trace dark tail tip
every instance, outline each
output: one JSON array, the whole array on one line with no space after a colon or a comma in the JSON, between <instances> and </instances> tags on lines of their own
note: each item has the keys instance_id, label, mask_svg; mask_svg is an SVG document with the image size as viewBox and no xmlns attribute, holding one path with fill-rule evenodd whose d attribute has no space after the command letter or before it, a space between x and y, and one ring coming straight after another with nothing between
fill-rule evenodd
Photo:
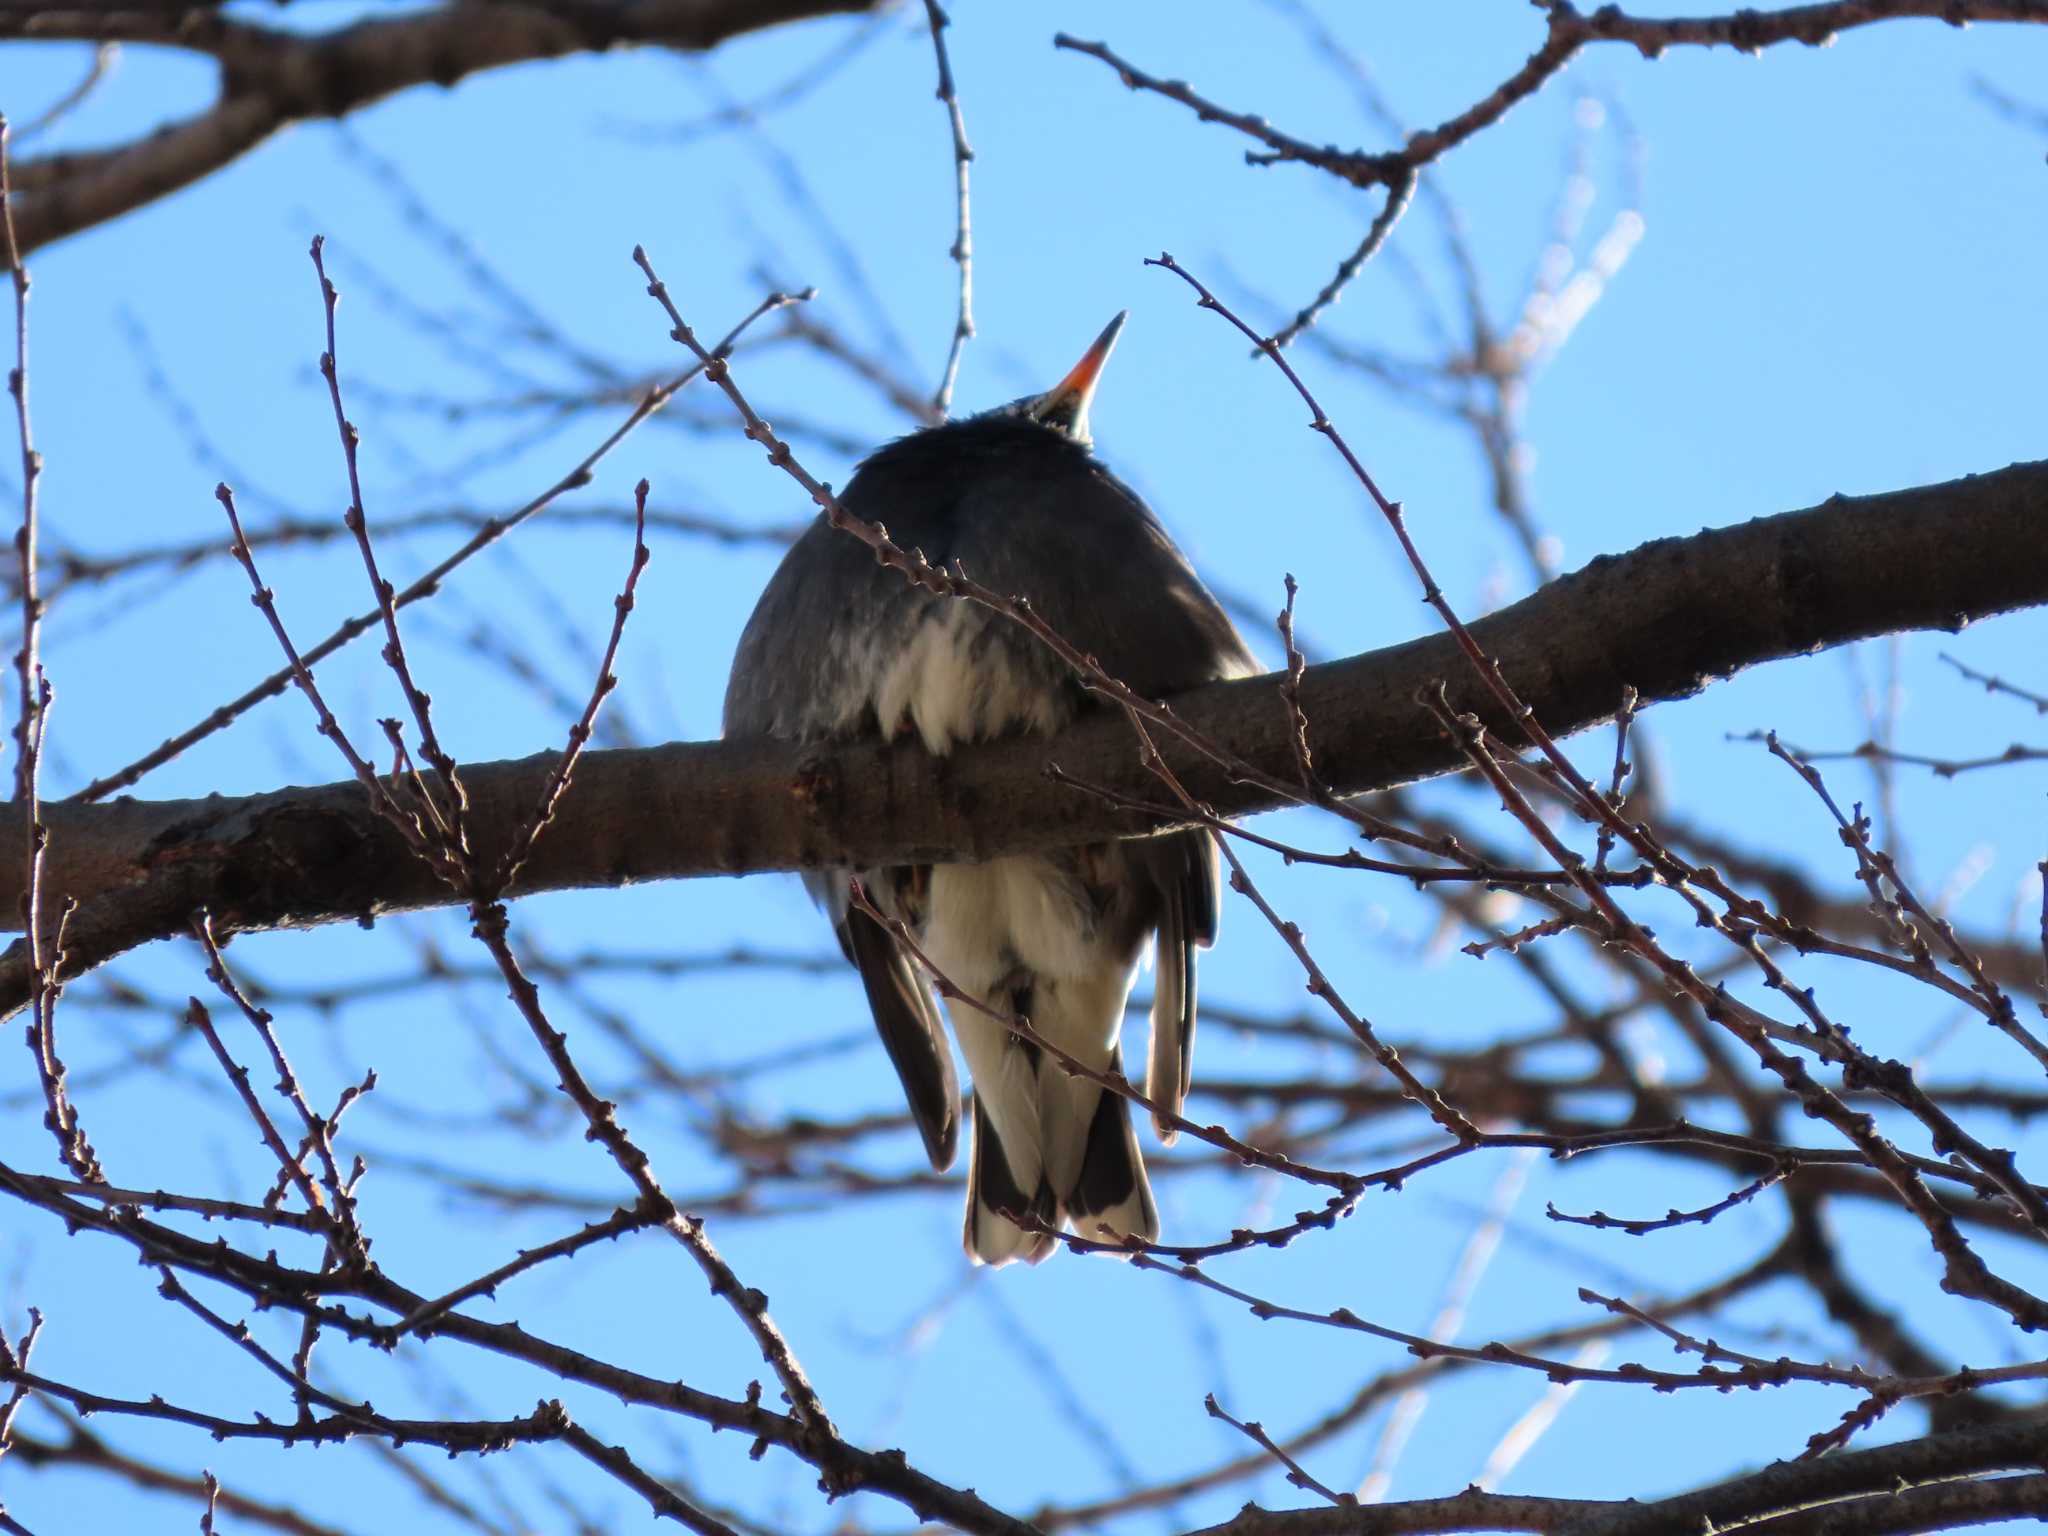
<instances>
[{"instance_id":1,"label":"dark tail tip","mask_svg":"<svg viewBox=\"0 0 2048 1536\"><path fill-rule=\"evenodd\" d=\"M972 1098L973 1145L963 1239L968 1256L980 1264L999 1265L1019 1259L1036 1264L1052 1254L1058 1242L1049 1232L1022 1225L1008 1213L1024 1216L1037 1226L1051 1229L1059 1224L1058 1204L1042 1175L1028 1197L1014 1175L992 1121L978 1093Z\"/></svg>"},{"instance_id":2,"label":"dark tail tip","mask_svg":"<svg viewBox=\"0 0 2048 1536\"><path fill-rule=\"evenodd\" d=\"M1070 1222L1079 1235L1100 1240L1105 1225L1118 1234L1154 1241L1159 1233L1158 1214L1132 1124L1127 1101L1115 1093L1103 1091L1090 1124L1087 1143L1078 1177L1066 1203Z\"/></svg>"}]
</instances>

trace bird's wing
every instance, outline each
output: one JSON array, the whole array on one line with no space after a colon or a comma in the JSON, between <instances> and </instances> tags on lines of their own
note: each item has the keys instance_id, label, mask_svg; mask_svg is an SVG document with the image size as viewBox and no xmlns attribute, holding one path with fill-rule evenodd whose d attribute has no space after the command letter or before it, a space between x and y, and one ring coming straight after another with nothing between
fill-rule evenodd
<instances>
[{"instance_id":1,"label":"bird's wing","mask_svg":"<svg viewBox=\"0 0 2048 1536\"><path fill-rule=\"evenodd\" d=\"M960 1096L951 1050L931 990L893 937L862 910L848 907L836 925L841 945L860 973L879 1034L899 1078L933 1169L943 1171L951 1166L957 1148Z\"/></svg>"},{"instance_id":2,"label":"bird's wing","mask_svg":"<svg viewBox=\"0 0 2048 1536\"><path fill-rule=\"evenodd\" d=\"M899 580L883 586L872 581L873 562L859 544L820 521L803 535L767 586L740 641L726 695L724 721L727 736L767 736L801 740L851 739L871 725L879 658L893 654L917 617L915 592ZM887 931L847 902L844 870L809 874L804 882L832 920L841 949L860 973L878 1033L894 1067L933 1168L943 1170L952 1164L959 1136L959 1090L950 1048L935 1001L908 957Z\"/></svg>"},{"instance_id":3,"label":"bird's wing","mask_svg":"<svg viewBox=\"0 0 2048 1536\"><path fill-rule=\"evenodd\" d=\"M1166 839L1160 876L1160 916L1155 941L1155 987L1151 1013L1147 1091L1156 1103L1178 1115L1190 1088L1197 1005L1197 948L1213 945L1218 928L1220 871L1216 849L1208 834L1197 830ZM1178 1133L1171 1123L1155 1113L1153 1124L1163 1144L1171 1145Z\"/></svg>"}]
</instances>

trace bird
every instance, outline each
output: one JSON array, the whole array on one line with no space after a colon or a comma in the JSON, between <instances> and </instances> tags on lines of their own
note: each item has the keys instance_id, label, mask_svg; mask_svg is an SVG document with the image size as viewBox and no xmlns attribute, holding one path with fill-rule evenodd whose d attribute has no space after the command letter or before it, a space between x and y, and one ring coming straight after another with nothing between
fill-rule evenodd
<instances>
[{"instance_id":1,"label":"bird","mask_svg":"<svg viewBox=\"0 0 2048 1536\"><path fill-rule=\"evenodd\" d=\"M1196 951L1215 942L1221 898L1217 850L1206 829L965 863L807 871L803 877L855 969L933 1168L950 1168L960 1133L961 1096L931 979L894 933L852 901L849 874L940 975L996 1015L1022 1014L1044 1038L1098 1072L1122 1072L1121 1021L1148 942L1156 958L1145 1091L1161 1109L1177 1115L1190 1087L1196 1011ZM1120 313L1052 389L897 438L863 460L838 497L847 512L884 525L898 545L1027 601L1053 630L1148 699L1260 671L1234 626L1145 502L1094 455L1089 419L1098 381L1128 315ZM1052 734L1098 705L1065 661L1021 624L985 606L916 588L821 513L785 553L740 636L724 703L725 736L845 743L912 736L939 757L964 744L1023 734ZM1080 1075L969 1002L946 1002L971 1078L972 1139L963 1241L970 1260L989 1266L1048 1257L1063 1226L1089 1238L1157 1240L1160 1220L1125 1098ZM1176 1127L1154 1115L1162 1144Z\"/></svg>"}]
</instances>

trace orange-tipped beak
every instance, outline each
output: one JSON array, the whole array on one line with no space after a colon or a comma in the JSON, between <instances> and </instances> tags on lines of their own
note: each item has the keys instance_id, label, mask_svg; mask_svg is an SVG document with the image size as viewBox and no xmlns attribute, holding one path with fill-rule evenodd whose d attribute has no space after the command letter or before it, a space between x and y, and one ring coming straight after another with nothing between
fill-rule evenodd
<instances>
[{"instance_id":1,"label":"orange-tipped beak","mask_svg":"<svg viewBox=\"0 0 2048 1536\"><path fill-rule=\"evenodd\" d=\"M1101 374L1128 316L1127 310L1118 314L1105 328L1066 376L1053 388L1032 404L1028 414L1034 419L1063 432L1084 443L1089 442L1088 421L1089 409Z\"/></svg>"}]
</instances>

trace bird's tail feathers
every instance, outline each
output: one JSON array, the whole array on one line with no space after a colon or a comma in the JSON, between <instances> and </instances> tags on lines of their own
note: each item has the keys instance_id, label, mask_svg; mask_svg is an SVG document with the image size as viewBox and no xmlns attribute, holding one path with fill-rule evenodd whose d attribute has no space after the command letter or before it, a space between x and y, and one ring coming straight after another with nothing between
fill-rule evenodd
<instances>
[{"instance_id":1,"label":"bird's tail feathers","mask_svg":"<svg viewBox=\"0 0 2048 1536\"><path fill-rule=\"evenodd\" d=\"M1155 942L1154 996L1151 1006L1146 1090L1156 1105L1178 1116L1190 1088L1197 996L1195 947L1198 941L1184 884L1167 889ZM1163 1145L1172 1145L1179 1133L1172 1122L1156 1112L1153 1116L1154 1129Z\"/></svg>"},{"instance_id":2,"label":"bird's tail feathers","mask_svg":"<svg viewBox=\"0 0 2048 1536\"><path fill-rule=\"evenodd\" d=\"M863 912L849 908L837 929L843 949L859 970L880 1038L898 1075L932 1167L942 1171L952 1166L957 1143L959 1092L951 1051L929 984L889 933Z\"/></svg>"},{"instance_id":3,"label":"bird's tail feathers","mask_svg":"<svg viewBox=\"0 0 2048 1536\"><path fill-rule=\"evenodd\" d=\"M1089 1077L1068 1070L1039 1045L1016 1038L987 1016L956 1008L954 1021L974 1074L974 1148L965 1232L967 1252L981 1262L1040 1261L1057 1246L1052 1230L1064 1224L1083 1237L1102 1241L1106 1225L1114 1235L1156 1239L1159 1221L1126 1100ZM1089 977L1031 978L990 997L991 1006L1009 1005L1031 1016L1039 1033L1091 1069L1122 1074L1122 1053L1117 1040L1130 977L1116 969ZM1171 1080L1184 1081L1177 1057Z\"/></svg>"},{"instance_id":4,"label":"bird's tail feathers","mask_svg":"<svg viewBox=\"0 0 2048 1536\"><path fill-rule=\"evenodd\" d=\"M1065 1202L1065 1215L1077 1235L1096 1240L1107 1240L1111 1235L1155 1241L1159 1231L1158 1215L1126 1099L1105 1089L1101 1093L1090 1125L1078 1177Z\"/></svg>"},{"instance_id":5,"label":"bird's tail feathers","mask_svg":"<svg viewBox=\"0 0 2048 1536\"><path fill-rule=\"evenodd\" d=\"M1052 1254L1057 1242L1050 1231L1032 1230L1005 1212L1023 1215L1050 1230L1059 1224L1060 1208L1042 1171L1034 1175L1030 1192L1021 1188L991 1117L977 1091L972 1100L973 1130L968 1199L963 1239L968 1256L977 1263L999 1266L1018 1259L1035 1264Z\"/></svg>"}]
</instances>

